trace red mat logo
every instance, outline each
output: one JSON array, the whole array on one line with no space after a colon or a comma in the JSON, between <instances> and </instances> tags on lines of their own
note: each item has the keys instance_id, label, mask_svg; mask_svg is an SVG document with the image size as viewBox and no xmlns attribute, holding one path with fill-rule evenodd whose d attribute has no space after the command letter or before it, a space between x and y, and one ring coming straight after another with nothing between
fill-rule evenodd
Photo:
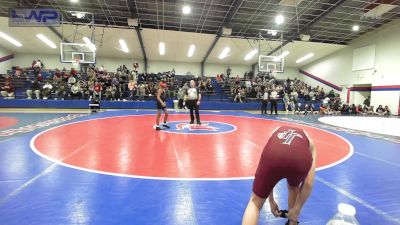
<instances>
[{"instance_id":1,"label":"red mat logo","mask_svg":"<svg viewBox=\"0 0 400 225\"><path fill-rule=\"evenodd\" d=\"M181 131L185 130L192 131L198 131L202 130L207 131L216 131L219 129L213 126L209 125L209 123L206 123L201 125L193 124L180 123L176 125L176 130Z\"/></svg>"}]
</instances>

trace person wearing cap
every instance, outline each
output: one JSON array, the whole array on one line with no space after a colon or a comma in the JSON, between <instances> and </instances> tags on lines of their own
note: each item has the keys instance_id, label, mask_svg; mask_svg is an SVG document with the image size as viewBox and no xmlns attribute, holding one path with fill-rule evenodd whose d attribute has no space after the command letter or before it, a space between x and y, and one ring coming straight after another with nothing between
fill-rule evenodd
<instances>
[{"instance_id":1,"label":"person wearing cap","mask_svg":"<svg viewBox=\"0 0 400 225\"><path fill-rule=\"evenodd\" d=\"M258 224L258 220L261 209L268 198L272 214L276 217L280 217L289 218L285 225L297 225L299 216L304 205L312 191L314 181L316 162L316 149L311 139L304 130L295 127L283 126L275 130L272 134L263 150L255 175L252 191L253 191L243 217L242 225L254 225ZM289 211L280 209L274 198L273 190L276 184L283 179L287 179L288 195L288 205Z\"/></svg>"},{"instance_id":2,"label":"person wearing cap","mask_svg":"<svg viewBox=\"0 0 400 225\"><path fill-rule=\"evenodd\" d=\"M156 127L157 132L158 131L161 130L159 123L159 122L161 115L161 111L165 112L164 113L164 122L162 125L163 127L168 129L170 128L167 124L168 112L166 106L166 101L167 97L165 89L167 89L167 84L163 82L159 82L159 87L157 91L157 95L156 99L157 105Z\"/></svg>"},{"instance_id":3,"label":"person wearing cap","mask_svg":"<svg viewBox=\"0 0 400 225\"><path fill-rule=\"evenodd\" d=\"M197 125L201 125L199 113L199 107L201 99L201 95L198 89L198 88L195 87L195 82L194 80L190 80L190 88L188 89L186 94L184 98L184 104L185 106L186 104L190 111L190 124L194 124L194 120L195 116L196 118ZM195 115L194 117L193 111L194 111Z\"/></svg>"}]
</instances>

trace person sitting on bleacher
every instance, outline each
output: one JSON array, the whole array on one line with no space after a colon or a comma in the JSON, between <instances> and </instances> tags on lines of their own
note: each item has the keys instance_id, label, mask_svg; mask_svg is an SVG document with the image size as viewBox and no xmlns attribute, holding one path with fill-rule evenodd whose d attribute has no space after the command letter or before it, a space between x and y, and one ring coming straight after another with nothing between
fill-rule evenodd
<instances>
[{"instance_id":1,"label":"person sitting on bleacher","mask_svg":"<svg viewBox=\"0 0 400 225\"><path fill-rule=\"evenodd\" d=\"M44 84L42 88L43 92L43 99L46 100L48 99L51 94L51 92L53 88L53 87L49 80L47 80L45 84Z\"/></svg>"},{"instance_id":2,"label":"person sitting on bleacher","mask_svg":"<svg viewBox=\"0 0 400 225\"><path fill-rule=\"evenodd\" d=\"M82 96L81 90L82 92L82 90L79 84L78 83L77 81L76 83L75 83L71 86L70 93L71 99L76 99L80 100Z\"/></svg>"},{"instance_id":3,"label":"person sitting on bleacher","mask_svg":"<svg viewBox=\"0 0 400 225\"><path fill-rule=\"evenodd\" d=\"M15 98L14 88L13 87L12 83L10 79L6 79L4 86L0 88L1 90L1 95L2 95L4 99L10 99Z\"/></svg>"},{"instance_id":4,"label":"person sitting on bleacher","mask_svg":"<svg viewBox=\"0 0 400 225\"><path fill-rule=\"evenodd\" d=\"M300 114L298 115L303 114L304 114L304 108L300 102L296 105L294 112L294 114Z\"/></svg>"},{"instance_id":5,"label":"person sitting on bleacher","mask_svg":"<svg viewBox=\"0 0 400 225\"><path fill-rule=\"evenodd\" d=\"M101 101L102 86L97 80L94 84L93 89L93 99L100 99Z\"/></svg>"},{"instance_id":6,"label":"person sitting on bleacher","mask_svg":"<svg viewBox=\"0 0 400 225\"><path fill-rule=\"evenodd\" d=\"M27 82L27 95L28 99L32 99L32 95L34 92L36 99L40 99L41 89L41 85L39 81L37 79L33 80L34 81L28 79Z\"/></svg>"},{"instance_id":7,"label":"person sitting on bleacher","mask_svg":"<svg viewBox=\"0 0 400 225\"><path fill-rule=\"evenodd\" d=\"M77 81L75 77L71 75L68 79L68 85L70 86L74 85Z\"/></svg>"},{"instance_id":8,"label":"person sitting on bleacher","mask_svg":"<svg viewBox=\"0 0 400 225\"><path fill-rule=\"evenodd\" d=\"M304 114L307 115L308 114L312 114L312 112L311 108L309 104L305 104L304 110Z\"/></svg>"},{"instance_id":9,"label":"person sitting on bleacher","mask_svg":"<svg viewBox=\"0 0 400 225\"><path fill-rule=\"evenodd\" d=\"M383 116L385 113L385 111L382 105L379 105L376 110L375 113L376 115Z\"/></svg>"},{"instance_id":10,"label":"person sitting on bleacher","mask_svg":"<svg viewBox=\"0 0 400 225\"><path fill-rule=\"evenodd\" d=\"M390 116L391 114L391 112L387 105L386 105L384 109L384 115L386 116Z\"/></svg>"},{"instance_id":11,"label":"person sitting on bleacher","mask_svg":"<svg viewBox=\"0 0 400 225\"><path fill-rule=\"evenodd\" d=\"M352 105L354 109L354 113L352 114L359 115L363 115L363 109L361 105L355 106L354 104Z\"/></svg>"},{"instance_id":12,"label":"person sitting on bleacher","mask_svg":"<svg viewBox=\"0 0 400 225\"><path fill-rule=\"evenodd\" d=\"M62 82L58 82L55 86L54 84L55 94L55 100L59 99L64 100L68 93L68 86L64 81L60 81Z\"/></svg>"}]
</instances>

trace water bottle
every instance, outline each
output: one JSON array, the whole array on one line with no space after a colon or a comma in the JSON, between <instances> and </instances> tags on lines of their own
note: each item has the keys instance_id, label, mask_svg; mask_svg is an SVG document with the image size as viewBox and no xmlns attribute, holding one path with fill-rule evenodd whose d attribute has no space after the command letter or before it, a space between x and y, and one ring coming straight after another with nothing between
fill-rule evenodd
<instances>
[{"instance_id":1,"label":"water bottle","mask_svg":"<svg viewBox=\"0 0 400 225\"><path fill-rule=\"evenodd\" d=\"M357 221L355 217L356 211L355 207L352 206L348 204L343 203L339 203L341 204L338 204L338 213L328 221L326 225L360 225L358 221Z\"/></svg>"}]
</instances>

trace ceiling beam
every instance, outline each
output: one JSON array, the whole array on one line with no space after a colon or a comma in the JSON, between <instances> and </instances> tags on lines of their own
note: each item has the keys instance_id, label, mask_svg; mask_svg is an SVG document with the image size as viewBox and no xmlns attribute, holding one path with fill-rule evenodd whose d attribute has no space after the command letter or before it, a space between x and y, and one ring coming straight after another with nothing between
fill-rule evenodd
<instances>
[{"instance_id":1,"label":"ceiling beam","mask_svg":"<svg viewBox=\"0 0 400 225\"><path fill-rule=\"evenodd\" d=\"M282 43L282 45L274 49L270 52L269 51L268 55L271 55L278 51L282 48L288 44L292 42L299 37L299 35L303 33L308 31L310 27L312 27L314 24L322 19L328 14L334 10L346 1L347 0L340 0L334 5L332 5L322 13L313 20L306 25L298 32L297 32L293 35L289 39Z\"/></svg>"},{"instance_id":2,"label":"ceiling beam","mask_svg":"<svg viewBox=\"0 0 400 225\"><path fill-rule=\"evenodd\" d=\"M147 72L148 64L148 61L146 53L145 48L141 34L141 29L140 31L139 27L136 27L135 29L138 37L142 52L142 53L144 60L144 72L148 73Z\"/></svg>"},{"instance_id":3,"label":"ceiling beam","mask_svg":"<svg viewBox=\"0 0 400 225\"><path fill-rule=\"evenodd\" d=\"M144 72L148 73L147 72L148 64L148 60L142 36L141 34L140 23L139 15L137 6L136 5L136 1L134 0L129 0L131 1L126 0L128 5L129 11L131 15L132 18L138 20L138 26L134 28L138 37L139 42L141 47L143 59L144 59Z\"/></svg>"},{"instance_id":4,"label":"ceiling beam","mask_svg":"<svg viewBox=\"0 0 400 225\"><path fill-rule=\"evenodd\" d=\"M225 18L222 22L220 27L214 40L207 52L201 63L201 75L204 76L204 65L207 59L212 51L219 40L222 34L222 28L225 26L231 26L231 23L238 10L239 10L242 5L244 1L245 0L232 0L232 2L231 6L228 11Z\"/></svg>"},{"instance_id":5,"label":"ceiling beam","mask_svg":"<svg viewBox=\"0 0 400 225\"><path fill-rule=\"evenodd\" d=\"M223 26L224 25L230 26L233 19L236 14L244 2L244 0L233 0L232 7L231 6L223 22Z\"/></svg>"}]
</instances>

